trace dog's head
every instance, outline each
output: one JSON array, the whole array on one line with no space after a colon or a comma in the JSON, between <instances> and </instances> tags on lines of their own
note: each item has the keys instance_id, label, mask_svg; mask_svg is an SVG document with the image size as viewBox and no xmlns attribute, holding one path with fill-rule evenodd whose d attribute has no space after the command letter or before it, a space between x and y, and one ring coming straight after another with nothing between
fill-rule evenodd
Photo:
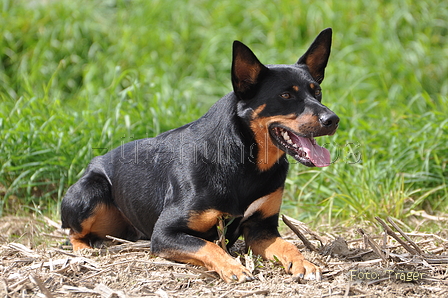
<instances>
[{"instance_id":1,"label":"dog's head","mask_svg":"<svg viewBox=\"0 0 448 298\"><path fill-rule=\"evenodd\" d=\"M322 31L316 38L304 55L294 65L263 65L249 48L236 40L233 45L232 82L235 94L239 100L238 105L238 113L249 125L254 134L259 150L263 150L270 159L276 161L285 152L304 165L321 167L328 166L331 162L329 151L316 143L314 137L334 134L338 127L339 119L337 115L321 103L322 97L322 90L320 85L324 78L324 72L330 54L332 30L329 28ZM270 167L271 162L264 160L268 165L259 169L265 170Z\"/></svg>"}]
</instances>

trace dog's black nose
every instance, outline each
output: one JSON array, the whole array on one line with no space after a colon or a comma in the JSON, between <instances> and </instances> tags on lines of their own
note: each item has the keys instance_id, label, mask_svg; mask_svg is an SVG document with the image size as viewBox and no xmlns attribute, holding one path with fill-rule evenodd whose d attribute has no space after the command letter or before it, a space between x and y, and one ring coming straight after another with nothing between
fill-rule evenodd
<instances>
[{"instance_id":1,"label":"dog's black nose","mask_svg":"<svg viewBox=\"0 0 448 298\"><path fill-rule=\"evenodd\" d=\"M337 127L340 120L338 116L334 113L332 112L327 113L321 114L319 120L321 124L325 127L330 128L332 127L335 128Z\"/></svg>"}]
</instances>

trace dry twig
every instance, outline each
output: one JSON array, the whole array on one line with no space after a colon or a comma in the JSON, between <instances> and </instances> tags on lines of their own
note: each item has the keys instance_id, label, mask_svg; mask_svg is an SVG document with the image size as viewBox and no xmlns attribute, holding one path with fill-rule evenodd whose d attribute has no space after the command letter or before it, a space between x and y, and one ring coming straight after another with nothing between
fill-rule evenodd
<instances>
[{"instance_id":1,"label":"dry twig","mask_svg":"<svg viewBox=\"0 0 448 298\"><path fill-rule=\"evenodd\" d=\"M284 215L282 215L282 219L285 224L298 236L307 248L313 251L318 253L319 251L301 232L292 222L292 218L290 218Z\"/></svg>"},{"instance_id":2,"label":"dry twig","mask_svg":"<svg viewBox=\"0 0 448 298\"><path fill-rule=\"evenodd\" d=\"M380 248L371 237L360 228L357 231L366 239L368 244L377 255L385 262L387 262L387 259Z\"/></svg>"}]
</instances>

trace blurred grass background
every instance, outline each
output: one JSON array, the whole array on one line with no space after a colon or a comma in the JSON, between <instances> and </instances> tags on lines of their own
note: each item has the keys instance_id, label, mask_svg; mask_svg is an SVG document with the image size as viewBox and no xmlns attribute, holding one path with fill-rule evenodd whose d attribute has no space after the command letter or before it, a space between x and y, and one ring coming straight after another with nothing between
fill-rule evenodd
<instances>
[{"instance_id":1,"label":"blurred grass background","mask_svg":"<svg viewBox=\"0 0 448 298\"><path fill-rule=\"evenodd\" d=\"M247 1L227 0L218 1L202 0L183 1L97 0L0 0L0 209L0 215L39 213L55 218L59 217L59 204L68 186L76 181L91 158L132 139L148 137L197 119L216 101L231 90L230 73L232 40L238 39L250 46L264 64L293 63L302 55L316 35L325 27L332 27L334 32L332 53L323 84L324 103L341 117L341 125L336 135L319 139L332 153L334 165L323 169L312 169L293 164L288 176L283 211L301 220L322 224L371 220L376 216L392 216L405 222L412 216L412 210L436 214L448 212L447 168L448 158L448 2L444 0L321 1L303 0L288 1L262 0Z\"/></svg>"}]
</instances>

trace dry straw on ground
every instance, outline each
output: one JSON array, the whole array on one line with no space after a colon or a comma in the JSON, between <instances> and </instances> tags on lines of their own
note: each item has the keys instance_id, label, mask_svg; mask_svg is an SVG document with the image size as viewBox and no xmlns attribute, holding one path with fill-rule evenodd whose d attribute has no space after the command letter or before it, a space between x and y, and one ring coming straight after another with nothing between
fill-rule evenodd
<instances>
[{"instance_id":1,"label":"dry straw on ground","mask_svg":"<svg viewBox=\"0 0 448 298\"><path fill-rule=\"evenodd\" d=\"M152 256L147 241L131 242L113 238L107 247L74 253L66 243L66 232L58 228L58 224L45 218L33 219L7 217L0 219L0 297L193 297L408 297L448 297L448 242L446 230L436 234L404 233L398 223L391 219L378 219L378 226L384 231L375 236L364 229L347 229L340 233L316 233L301 223L285 216L284 221L296 234L285 235L287 239L298 245L307 258L323 268L323 282L294 282L277 263L261 261L257 256L245 254L242 242L238 242L231 251L258 279L253 282L238 284L227 284L220 280L216 274L199 267L175 263ZM437 218L443 227L447 225L446 218Z\"/></svg>"}]
</instances>

